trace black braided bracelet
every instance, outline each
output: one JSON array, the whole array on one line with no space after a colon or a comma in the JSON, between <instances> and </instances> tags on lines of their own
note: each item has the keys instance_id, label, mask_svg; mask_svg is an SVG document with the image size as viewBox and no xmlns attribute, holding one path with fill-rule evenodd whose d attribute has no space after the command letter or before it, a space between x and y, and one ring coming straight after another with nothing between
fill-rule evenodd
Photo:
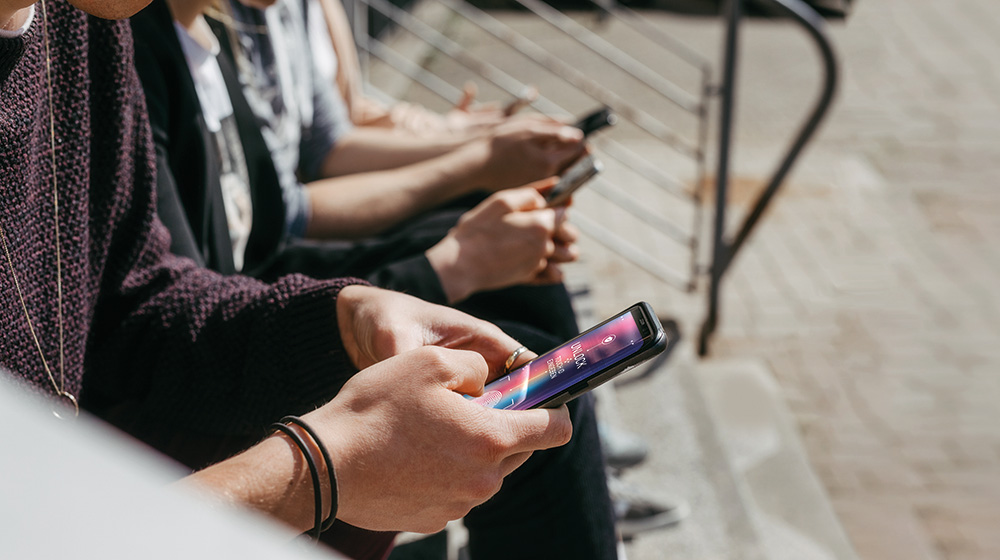
<instances>
[{"instance_id":1,"label":"black braided bracelet","mask_svg":"<svg viewBox=\"0 0 1000 560\"><path fill-rule=\"evenodd\" d=\"M325 531L332 526L336 518L338 507L339 490L336 475L331 458L326 447L315 431L299 417L295 416L287 416L281 419L281 423L293 423L304 429L311 437L318 447L325 462L330 484L331 498L331 506L330 513L326 521L322 524L321 531Z\"/></svg>"},{"instance_id":2,"label":"black braided bracelet","mask_svg":"<svg viewBox=\"0 0 1000 560\"><path fill-rule=\"evenodd\" d=\"M299 448L309 468L312 479L315 499L314 502L314 525L310 532L314 539L318 540L322 531L322 498L319 473L318 468L303 438L294 430L283 423L272 423L269 428L280 431L290 438Z\"/></svg>"}]
</instances>

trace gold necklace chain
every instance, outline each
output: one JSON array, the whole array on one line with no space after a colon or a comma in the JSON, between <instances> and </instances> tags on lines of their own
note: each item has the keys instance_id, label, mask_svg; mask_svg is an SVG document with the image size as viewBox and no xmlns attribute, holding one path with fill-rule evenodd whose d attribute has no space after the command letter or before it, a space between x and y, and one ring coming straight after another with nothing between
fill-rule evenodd
<instances>
[{"instance_id":1,"label":"gold necklace chain","mask_svg":"<svg viewBox=\"0 0 1000 560\"><path fill-rule=\"evenodd\" d=\"M55 232L59 342L59 382L57 382L42 349L35 329L30 317L8 245L7 236L1 224L0 227L0 239L11 273L19 300L27 322L29 330L50 381L58 397L66 398L73 406L75 416L79 416L79 406L76 397L65 389L64 327L60 238L58 193L54 103L51 70L51 61L46 4L45 0L41 0L43 31L43 38L45 47L47 88L49 101L49 119Z\"/></svg>"}]
</instances>

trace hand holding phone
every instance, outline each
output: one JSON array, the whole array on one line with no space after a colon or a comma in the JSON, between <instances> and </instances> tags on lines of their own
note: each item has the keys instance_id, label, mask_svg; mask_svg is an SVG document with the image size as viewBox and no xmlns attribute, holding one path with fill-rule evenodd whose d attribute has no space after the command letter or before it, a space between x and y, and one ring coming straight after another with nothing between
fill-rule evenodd
<instances>
[{"instance_id":1,"label":"hand holding phone","mask_svg":"<svg viewBox=\"0 0 1000 560\"><path fill-rule=\"evenodd\" d=\"M640 302L573 339L531 361L505 376L486 385L481 396L468 398L485 406L501 409L520 410L543 407L553 408L574 399L660 353L667 347L668 337L649 304Z\"/></svg>"},{"instance_id":2,"label":"hand holding phone","mask_svg":"<svg viewBox=\"0 0 1000 560\"><path fill-rule=\"evenodd\" d=\"M546 195L547 206L555 207L565 204L573 193L603 169L603 164L591 154L587 153L563 173L556 185Z\"/></svg>"}]
</instances>

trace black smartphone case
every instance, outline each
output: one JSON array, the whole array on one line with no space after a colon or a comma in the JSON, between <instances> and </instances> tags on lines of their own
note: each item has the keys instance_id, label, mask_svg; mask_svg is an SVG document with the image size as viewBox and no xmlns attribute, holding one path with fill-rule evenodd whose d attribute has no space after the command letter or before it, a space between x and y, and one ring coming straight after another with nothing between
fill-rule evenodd
<instances>
[{"instance_id":1,"label":"black smartphone case","mask_svg":"<svg viewBox=\"0 0 1000 560\"><path fill-rule=\"evenodd\" d=\"M535 408L556 408L603 384L617 376L626 372L661 353L668 346L668 337L650 305L644 301L629 307L641 306L653 332L657 333L651 344L635 354L615 364L603 372L575 384L566 390L547 401L538 404ZM584 332L580 336L605 324L601 323Z\"/></svg>"}]
</instances>

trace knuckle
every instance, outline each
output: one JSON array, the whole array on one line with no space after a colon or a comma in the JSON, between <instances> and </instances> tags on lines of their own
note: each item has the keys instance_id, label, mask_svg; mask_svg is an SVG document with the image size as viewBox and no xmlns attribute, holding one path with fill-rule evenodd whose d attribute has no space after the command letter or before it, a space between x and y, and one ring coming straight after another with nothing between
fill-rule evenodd
<instances>
[{"instance_id":1,"label":"knuckle","mask_svg":"<svg viewBox=\"0 0 1000 560\"><path fill-rule=\"evenodd\" d=\"M482 502L464 499L462 500L458 500L444 507L444 514L447 518L448 521L463 518L470 512L472 508Z\"/></svg>"},{"instance_id":2,"label":"knuckle","mask_svg":"<svg viewBox=\"0 0 1000 560\"><path fill-rule=\"evenodd\" d=\"M449 365L450 361L449 357L445 348L437 346L423 346L416 350L427 367L438 369L443 368Z\"/></svg>"},{"instance_id":3,"label":"knuckle","mask_svg":"<svg viewBox=\"0 0 1000 560\"><path fill-rule=\"evenodd\" d=\"M533 235L539 238L547 238L551 236L553 232L552 226L545 216L538 216L531 224L530 231Z\"/></svg>"},{"instance_id":4,"label":"knuckle","mask_svg":"<svg viewBox=\"0 0 1000 560\"><path fill-rule=\"evenodd\" d=\"M500 208L506 213L517 211L518 207L517 206L516 201L512 195L514 193L504 193L507 195L499 199L500 204Z\"/></svg>"},{"instance_id":5,"label":"knuckle","mask_svg":"<svg viewBox=\"0 0 1000 560\"><path fill-rule=\"evenodd\" d=\"M570 441L573 431L572 425L568 420L563 422L558 422L554 425L553 432L553 439L557 441L557 445L564 445Z\"/></svg>"},{"instance_id":6,"label":"knuckle","mask_svg":"<svg viewBox=\"0 0 1000 560\"><path fill-rule=\"evenodd\" d=\"M498 463L506 454L506 450L510 447L509 438L500 430L492 430L479 439L478 452L481 459L486 463Z\"/></svg>"},{"instance_id":7,"label":"knuckle","mask_svg":"<svg viewBox=\"0 0 1000 560\"><path fill-rule=\"evenodd\" d=\"M472 482L468 488L470 499L474 501L476 505L487 500L499 491L502 485L502 478L495 472L491 471L483 473Z\"/></svg>"},{"instance_id":8,"label":"knuckle","mask_svg":"<svg viewBox=\"0 0 1000 560\"><path fill-rule=\"evenodd\" d=\"M450 508L449 508L442 512L441 519L431 519L423 520L416 525L413 529L413 532L428 534L432 534L444 530L450 520L457 519L462 515L454 516Z\"/></svg>"}]
</instances>

